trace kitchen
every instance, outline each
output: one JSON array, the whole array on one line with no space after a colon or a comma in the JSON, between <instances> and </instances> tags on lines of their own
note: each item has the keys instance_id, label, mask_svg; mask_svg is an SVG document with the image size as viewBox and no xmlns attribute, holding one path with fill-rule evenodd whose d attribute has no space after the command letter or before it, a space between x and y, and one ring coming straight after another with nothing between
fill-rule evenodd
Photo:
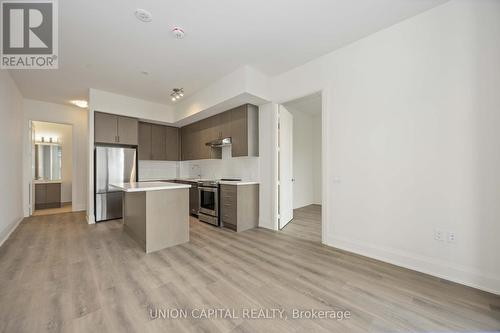
<instances>
[{"instance_id":1,"label":"kitchen","mask_svg":"<svg viewBox=\"0 0 500 333\"><path fill-rule=\"evenodd\" d=\"M149 252L189 241L189 215L201 222L238 232L258 227L259 203L258 161L259 151L258 106L246 104L180 127L95 111L95 147L94 151L95 169L95 221L100 222L123 218L125 231ZM145 213L141 216L146 228L142 225L132 231L129 213L133 209L126 205L137 192L146 192L145 198L149 196L151 191L162 191L166 194L176 189L186 202L186 209L177 214L175 206L154 219ZM185 226L179 238L159 246L147 246L148 238L145 231L166 223L175 216L178 221L169 223ZM141 211L146 212L150 201L144 198ZM164 239L168 238L169 230L164 230Z\"/></svg>"}]
</instances>

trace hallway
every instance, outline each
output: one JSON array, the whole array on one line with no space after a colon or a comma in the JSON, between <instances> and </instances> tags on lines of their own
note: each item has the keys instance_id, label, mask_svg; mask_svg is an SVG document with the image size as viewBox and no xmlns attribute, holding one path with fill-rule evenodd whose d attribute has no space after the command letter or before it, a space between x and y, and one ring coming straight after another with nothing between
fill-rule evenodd
<instances>
[{"instance_id":1,"label":"hallway","mask_svg":"<svg viewBox=\"0 0 500 333\"><path fill-rule=\"evenodd\" d=\"M302 207L294 210L294 216L293 220L284 227L281 231L287 235L315 242L321 243L321 234L322 230L321 225L321 205L316 205L315 204Z\"/></svg>"}]
</instances>

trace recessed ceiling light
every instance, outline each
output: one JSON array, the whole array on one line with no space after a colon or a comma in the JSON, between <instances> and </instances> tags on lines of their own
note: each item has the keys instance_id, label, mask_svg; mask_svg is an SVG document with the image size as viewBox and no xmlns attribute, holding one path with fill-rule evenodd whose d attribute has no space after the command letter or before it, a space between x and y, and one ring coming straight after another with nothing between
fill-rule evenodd
<instances>
[{"instance_id":1,"label":"recessed ceiling light","mask_svg":"<svg viewBox=\"0 0 500 333\"><path fill-rule=\"evenodd\" d=\"M173 32L172 33L176 39L183 39L185 35L185 34L184 30L180 27L177 26L173 28L171 32Z\"/></svg>"},{"instance_id":2,"label":"recessed ceiling light","mask_svg":"<svg viewBox=\"0 0 500 333\"><path fill-rule=\"evenodd\" d=\"M81 108L87 108L88 106L88 102L85 100L75 100L71 101L71 103Z\"/></svg>"},{"instance_id":3,"label":"recessed ceiling light","mask_svg":"<svg viewBox=\"0 0 500 333\"><path fill-rule=\"evenodd\" d=\"M152 20L152 14L149 12L143 9L137 9L134 14L135 14L136 18L143 22L151 22Z\"/></svg>"}]
</instances>

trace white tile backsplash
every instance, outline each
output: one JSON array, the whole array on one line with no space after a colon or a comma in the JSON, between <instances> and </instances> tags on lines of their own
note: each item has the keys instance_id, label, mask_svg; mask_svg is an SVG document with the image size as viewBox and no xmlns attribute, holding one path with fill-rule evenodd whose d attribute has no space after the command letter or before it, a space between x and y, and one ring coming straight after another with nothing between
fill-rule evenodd
<instances>
[{"instance_id":1,"label":"white tile backsplash","mask_svg":"<svg viewBox=\"0 0 500 333\"><path fill-rule=\"evenodd\" d=\"M240 178L249 181L259 181L259 157L242 157L232 158L231 153L231 147L222 147L222 159L212 160L207 160L185 161L180 162L180 178L189 178L198 177L210 179L231 178Z\"/></svg>"},{"instance_id":2,"label":"white tile backsplash","mask_svg":"<svg viewBox=\"0 0 500 333\"><path fill-rule=\"evenodd\" d=\"M149 180L174 179L179 177L179 162L175 161L139 161L139 180L143 181L145 180Z\"/></svg>"},{"instance_id":3,"label":"white tile backsplash","mask_svg":"<svg viewBox=\"0 0 500 333\"><path fill-rule=\"evenodd\" d=\"M139 180L149 180L183 178L205 178L209 179L232 178L240 178L246 181L259 181L259 157L242 157L232 158L231 153L231 147L222 147L222 159L185 161L178 162L172 161L139 161Z\"/></svg>"}]
</instances>

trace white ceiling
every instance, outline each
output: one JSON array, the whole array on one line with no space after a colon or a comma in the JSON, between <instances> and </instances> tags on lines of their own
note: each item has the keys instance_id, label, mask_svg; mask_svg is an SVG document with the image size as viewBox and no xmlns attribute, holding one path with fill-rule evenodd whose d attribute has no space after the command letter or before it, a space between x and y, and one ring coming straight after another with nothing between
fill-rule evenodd
<instances>
[{"instance_id":1,"label":"white ceiling","mask_svg":"<svg viewBox=\"0 0 500 333\"><path fill-rule=\"evenodd\" d=\"M284 103L283 104L285 107L295 111L304 112L313 115L320 114L322 110L322 101L321 94L322 93L318 92L295 100Z\"/></svg>"},{"instance_id":2,"label":"white ceiling","mask_svg":"<svg viewBox=\"0 0 500 333\"><path fill-rule=\"evenodd\" d=\"M184 87L187 96L243 65L250 65L269 75L273 75L283 72L444 2L445 0L251 0L244 1L226 0L209 1L191 0L177 1L167 0L59 0L59 70L16 70L11 73L25 97L64 104L73 99L86 98L90 87L166 104L171 103L169 95L173 87ZM150 24L138 21L134 16L135 8L142 8L152 12L153 20ZM176 25L180 25L187 32L184 40L175 40L169 32ZM150 75L143 75L141 71L148 71Z\"/></svg>"}]
</instances>

